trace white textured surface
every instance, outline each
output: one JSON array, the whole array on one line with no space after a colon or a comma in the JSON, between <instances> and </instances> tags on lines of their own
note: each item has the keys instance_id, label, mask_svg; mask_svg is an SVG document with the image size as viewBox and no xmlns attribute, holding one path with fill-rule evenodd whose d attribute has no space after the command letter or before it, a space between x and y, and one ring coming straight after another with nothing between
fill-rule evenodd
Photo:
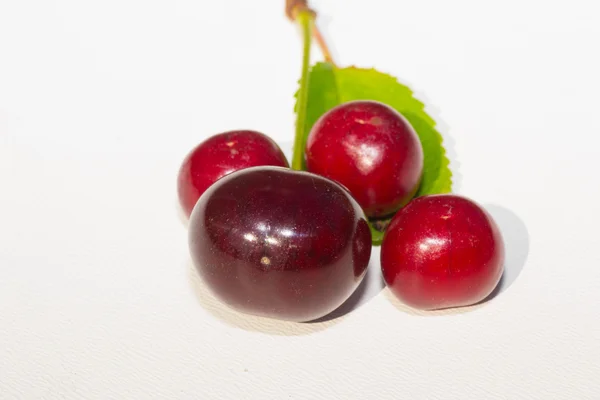
<instances>
[{"instance_id":1,"label":"white textured surface","mask_svg":"<svg viewBox=\"0 0 600 400\"><path fill-rule=\"evenodd\" d=\"M211 133L234 128L257 128L284 142L290 141L294 124L293 97L299 72L300 42L296 31L282 15L282 1L114 0L4 0L0 6L0 399L443 399L600 399L600 292L598 148L600 133L600 63L597 50L600 33L594 1L548 2L529 0L480 1L314 0L340 65L372 66L393 73L413 87L439 121L451 153L458 191L488 205L501 219L509 247L510 286L487 305L455 314L417 315L404 309L378 288L356 311L325 323L296 325L239 316L212 300L190 270L185 229L178 217L175 195L175 175L181 159L192 146Z\"/></svg>"}]
</instances>

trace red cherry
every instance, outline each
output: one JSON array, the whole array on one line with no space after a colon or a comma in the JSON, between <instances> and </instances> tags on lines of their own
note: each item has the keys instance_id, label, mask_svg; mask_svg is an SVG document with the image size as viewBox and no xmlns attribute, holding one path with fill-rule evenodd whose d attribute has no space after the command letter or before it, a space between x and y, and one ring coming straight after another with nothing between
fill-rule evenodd
<instances>
[{"instance_id":1,"label":"red cherry","mask_svg":"<svg viewBox=\"0 0 600 400\"><path fill-rule=\"evenodd\" d=\"M180 203L188 218L199 198L211 185L221 178L235 171L254 166L272 166L289 167L287 159L277 144L269 137L259 132L248 130L240 130L221 133L213 136L202 142L187 155L180 168L178 178L178 194Z\"/></svg>"},{"instance_id":2,"label":"red cherry","mask_svg":"<svg viewBox=\"0 0 600 400\"><path fill-rule=\"evenodd\" d=\"M336 181L345 186L359 203L369 217L379 217L391 214L410 201L419 187L423 169L423 150L418 137L409 122L399 113L387 105L372 101L353 101L338 106L327 112L315 123L308 137L306 152L306 161L308 170Z\"/></svg>"},{"instance_id":3,"label":"red cherry","mask_svg":"<svg viewBox=\"0 0 600 400\"><path fill-rule=\"evenodd\" d=\"M457 195L433 195L416 198L398 212L393 218L384 236L381 251L381 265L384 279L392 292L403 302L416 309L430 310L471 305L484 300L492 291L498 283L503 272L504 254L504 243L496 223L486 211L473 201Z\"/></svg>"},{"instance_id":4,"label":"red cherry","mask_svg":"<svg viewBox=\"0 0 600 400\"><path fill-rule=\"evenodd\" d=\"M190 218L189 237L191 256L201 277L217 298L240 312L291 321L309 321L325 316L337 308L352 294L364 277L371 253L371 235L364 213L348 192L335 182L314 174L277 167L254 167L233 173L221 179L208 189L200 199Z\"/></svg>"}]
</instances>

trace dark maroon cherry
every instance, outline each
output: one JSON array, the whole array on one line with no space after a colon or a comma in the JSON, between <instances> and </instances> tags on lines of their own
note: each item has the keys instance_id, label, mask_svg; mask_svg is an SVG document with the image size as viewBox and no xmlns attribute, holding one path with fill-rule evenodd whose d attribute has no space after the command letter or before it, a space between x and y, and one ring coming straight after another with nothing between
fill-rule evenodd
<instances>
[{"instance_id":1,"label":"dark maroon cherry","mask_svg":"<svg viewBox=\"0 0 600 400\"><path fill-rule=\"evenodd\" d=\"M224 176L241 169L256 166L275 166L288 167L289 165L284 154L275 142L267 136L259 132L248 130L240 130L221 133L213 136L202 142L187 155L180 169L178 177L178 192L180 204L188 217L203 192L215 182Z\"/></svg>"},{"instance_id":2,"label":"dark maroon cherry","mask_svg":"<svg viewBox=\"0 0 600 400\"><path fill-rule=\"evenodd\" d=\"M233 173L219 180L202 195L190 218L189 241L192 258L202 278L218 299L240 312L278 319L296 321L310 321L326 315L342 304L354 291L365 275L371 252L371 234L363 211L347 191L335 182L314 174L277 167L253 167Z\"/></svg>"},{"instance_id":3,"label":"dark maroon cherry","mask_svg":"<svg viewBox=\"0 0 600 400\"><path fill-rule=\"evenodd\" d=\"M418 189L421 180L423 168L423 153L420 141L410 123L399 113L387 105L372 101L352 101L338 106L327 112L316 122L311 131L307 142L306 155L307 169L311 172L327 177L344 185L359 203L369 217L379 217L391 214L410 201Z\"/></svg>"},{"instance_id":4,"label":"dark maroon cherry","mask_svg":"<svg viewBox=\"0 0 600 400\"><path fill-rule=\"evenodd\" d=\"M496 223L486 211L473 201L457 195L432 195L420 197L412 201L395 215L384 236L381 252L381 265L384 278L389 288L401 301L414 308L428 310L472 305L485 299L497 285L503 272L504 252L504 243Z\"/></svg>"}]
</instances>

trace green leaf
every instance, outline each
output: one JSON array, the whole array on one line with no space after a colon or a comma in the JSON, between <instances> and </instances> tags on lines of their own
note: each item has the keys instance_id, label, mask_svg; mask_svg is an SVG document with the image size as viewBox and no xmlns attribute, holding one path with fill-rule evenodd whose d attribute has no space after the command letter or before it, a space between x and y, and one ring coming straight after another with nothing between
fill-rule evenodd
<instances>
[{"instance_id":1,"label":"green leaf","mask_svg":"<svg viewBox=\"0 0 600 400\"><path fill-rule=\"evenodd\" d=\"M402 114L412 124L420 139L424 153L424 169L422 182L416 196L445 193L451 192L452 184L452 175L443 145L442 137L435 127L435 121L425 112L423 103L415 98L411 89L401 83L393 76L379 72L374 69L364 69L353 67L339 68L329 63L317 63L311 68L308 83L308 103L306 113L305 130L304 134L306 138L315 122L326 112L337 105L354 100L374 100L387 104ZM387 225L384 223L371 223L374 244L380 244L383 235L380 230L374 228L375 225Z\"/></svg>"}]
</instances>

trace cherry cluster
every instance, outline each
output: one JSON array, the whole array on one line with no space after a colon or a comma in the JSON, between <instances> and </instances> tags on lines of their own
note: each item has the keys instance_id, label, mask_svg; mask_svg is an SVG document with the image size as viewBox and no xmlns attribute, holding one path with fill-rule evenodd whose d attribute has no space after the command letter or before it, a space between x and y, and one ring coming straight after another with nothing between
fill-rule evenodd
<instances>
[{"instance_id":1,"label":"cherry cluster","mask_svg":"<svg viewBox=\"0 0 600 400\"><path fill-rule=\"evenodd\" d=\"M384 280L394 295L411 307L426 310L467 306L484 300L497 285L503 272L504 244L496 223L483 208L468 198L451 194L416 196L423 176L424 156L420 140L408 120L388 105L373 101L351 101L331 109L318 120L310 131L305 148L305 170L291 170L284 154L270 137L255 131L232 131L215 135L201 143L187 155L179 171L178 192L181 206L189 218L189 243L192 259L201 277L217 298L229 306L243 313L299 322L315 320L333 311L349 298L365 276L371 256L372 244L370 220L392 217L381 244L381 266Z\"/></svg>"}]
</instances>

